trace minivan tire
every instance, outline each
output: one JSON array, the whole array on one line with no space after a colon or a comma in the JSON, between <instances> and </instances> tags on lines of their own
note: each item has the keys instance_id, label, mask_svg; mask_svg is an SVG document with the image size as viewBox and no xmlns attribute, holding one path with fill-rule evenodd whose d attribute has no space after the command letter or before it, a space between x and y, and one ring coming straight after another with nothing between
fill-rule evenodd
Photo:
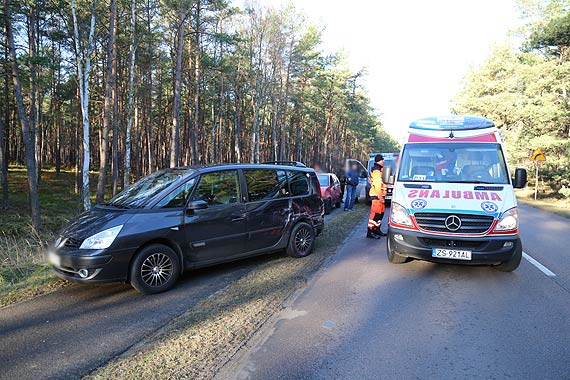
<instances>
[{"instance_id":1,"label":"minivan tire","mask_svg":"<svg viewBox=\"0 0 570 380\"><path fill-rule=\"evenodd\" d=\"M510 260L503 262L495 267L495 270L496 269L503 272L511 272L517 269L522 259L522 248L519 243L519 247L518 247Z\"/></svg>"},{"instance_id":2,"label":"minivan tire","mask_svg":"<svg viewBox=\"0 0 570 380\"><path fill-rule=\"evenodd\" d=\"M308 256L313 250L316 236L314 228L306 222L298 222L293 228L290 236L288 245L286 251L289 256L297 258Z\"/></svg>"},{"instance_id":3,"label":"minivan tire","mask_svg":"<svg viewBox=\"0 0 570 380\"><path fill-rule=\"evenodd\" d=\"M327 215L331 213L332 211L332 199L330 198L326 198L324 202L324 210Z\"/></svg>"},{"instance_id":4,"label":"minivan tire","mask_svg":"<svg viewBox=\"0 0 570 380\"><path fill-rule=\"evenodd\" d=\"M137 290L142 293L147 295L160 293L171 289L174 285L181 271L181 264L178 256L170 247L160 244L153 244L143 248L136 256L133 261L130 268L130 284Z\"/></svg>"}]
</instances>

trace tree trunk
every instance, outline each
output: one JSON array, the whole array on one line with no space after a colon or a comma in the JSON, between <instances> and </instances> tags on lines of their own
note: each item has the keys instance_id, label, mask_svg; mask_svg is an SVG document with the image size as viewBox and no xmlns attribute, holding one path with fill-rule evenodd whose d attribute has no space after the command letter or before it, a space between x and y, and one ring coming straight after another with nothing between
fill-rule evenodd
<instances>
[{"instance_id":1,"label":"tree trunk","mask_svg":"<svg viewBox=\"0 0 570 380\"><path fill-rule=\"evenodd\" d=\"M198 148L197 142L199 130L199 104L200 82L201 73L200 70L200 42L201 4L201 0L197 0L196 7L196 14L195 19L196 19L195 42L195 56L194 60L195 70L194 87L195 85L194 100L194 115L193 132L194 136L193 143L193 164L196 165L199 163Z\"/></svg>"},{"instance_id":2,"label":"tree trunk","mask_svg":"<svg viewBox=\"0 0 570 380\"><path fill-rule=\"evenodd\" d=\"M93 48L93 43L96 17L95 15L97 0L93 0L93 5L91 11L90 30L87 51L82 53L80 47L79 32L76 13L75 0L71 0L71 6L74 29L75 49L77 65L80 97L82 122L83 128L83 136L82 149L83 153L81 191L84 209L89 210L91 206L90 196L89 181L90 147L89 124L89 76L91 68L91 55ZM82 65L85 60L85 66Z\"/></svg>"},{"instance_id":3,"label":"tree trunk","mask_svg":"<svg viewBox=\"0 0 570 380\"><path fill-rule=\"evenodd\" d=\"M180 123L180 110L182 83L182 60L184 40L185 12L180 8L178 16L178 23L176 57L175 80L174 86L173 109L173 118L171 135L170 158L170 167L175 167L179 165L179 145Z\"/></svg>"},{"instance_id":4,"label":"tree trunk","mask_svg":"<svg viewBox=\"0 0 570 380\"><path fill-rule=\"evenodd\" d=\"M29 127L34 139L34 158L36 162L36 170L35 177L39 184L39 169L40 163L38 160L38 139L39 135L36 131L37 121L37 93L36 89L37 85L36 42L36 11L35 3L31 3L30 5L28 17L28 52L30 60L29 67L30 82L29 83Z\"/></svg>"},{"instance_id":5,"label":"tree trunk","mask_svg":"<svg viewBox=\"0 0 570 380\"><path fill-rule=\"evenodd\" d=\"M240 106L241 100L237 89L235 92L235 106L234 129L234 146L235 162L241 163L241 155L242 157L241 150L240 134L241 118L241 110Z\"/></svg>"},{"instance_id":6,"label":"tree trunk","mask_svg":"<svg viewBox=\"0 0 570 380\"><path fill-rule=\"evenodd\" d=\"M3 195L2 202L0 205L0 209L6 209L8 206L8 185L7 170L4 170L7 166L5 150L4 127L2 117L0 117L0 163L2 170L2 174L0 182L2 186L3 190Z\"/></svg>"},{"instance_id":7,"label":"tree trunk","mask_svg":"<svg viewBox=\"0 0 570 380\"><path fill-rule=\"evenodd\" d=\"M115 18L116 10L116 0L110 0L110 12L109 35L107 47L104 106L103 126L100 136L100 158L96 199L97 204L104 202L107 179L109 144L109 136L113 117L112 115L114 86L113 81L113 69L115 60L113 55L115 50L114 50L116 31Z\"/></svg>"},{"instance_id":8,"label":"tree trunk","mask_svg":"<svg viewBox=\"0 0 570 380\"><path fill-rule=\"evenodd\" d=\"M8 43L6 33L5 33L4 63L5 61L4 70L4 114L0 116L0 118L4 117L4 124L0 136L0 152L2 156L2 164L1 166L3 190L2 195L2 208L6 209L9 205L9 198L8 187L9 183L8 176L8 164L9 159L8 144L9 140L10 114L9 108L10 104L9 99L9 77L8 56Z\"/></svg>"},{"instance_id":9,"label":"tree trunk","mask_svg":"<svg viewBox=\"0 0 570 380\"><path fill-rule=\"evenodd\" d=\"M41 218L38 193L37 188L37 178L35 154L35 140L34 131L30 125L23 100L22 90L17 59L16 55L14 39L11 22L11 16L9 0L4 0L5 31L11 62L14 86L15 98L22 129L22 134L25 150L25 160L27 169L28 179L29 197L31 210L32 224L34 230L39 231L41 224Z\"/></svg>"},{"instance_id":10,"label":"tree trunk","mask_svg":"<svg viewBox=\"0 0 570 380\"><path fill-rule=\"evenodd\" d=\"M127 125L125 147L125 161L124 178L125 186L129 186L130 182L131 162L131 133L133 122L133 110L134 96L133 92L134 86L135 51L135 31L136 23L135 10L136 4L135 0L131 0L131 37L129 49L129 81L128 104L128 108Z\"/></svg>"},{"instance_id":11,"label":"tree trunk","mask_svg":"<svg viewBox=\"0 0 570 380\"><path fill-rule=\"evenodd\" d=\"M112 40L112 72L111 76L112 88L112 129L113 133L112 146L112 193L113 196L117 194L118 190L119 170L119 148L118 141L119 143L118 120L118 92L117 85L118 87L117 78L117 45L116 41L117 37L117 19L116 0L112 0L112 5L114 2L113 11L111 15L114 19L113 25L114 24Z\"/></svg>"}]
</instances>

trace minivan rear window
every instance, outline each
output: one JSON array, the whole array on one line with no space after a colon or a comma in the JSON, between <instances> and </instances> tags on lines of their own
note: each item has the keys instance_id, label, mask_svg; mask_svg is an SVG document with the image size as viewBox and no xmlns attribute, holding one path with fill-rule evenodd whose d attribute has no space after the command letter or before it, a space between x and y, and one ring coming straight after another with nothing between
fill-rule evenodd
<instances>
[{"instance_id":1,"label":"minivan rear window","mask_svg":"<svg viewBox=\"0 0 570 380\"><path fill-rule=\"evenodd\" d=\"M289 178L289 182L292 196L309 195L309 185L308 178L309 174L304 172L298 171L288 171Z\"/></svg>"},{"instance_id":2,"label":"minivan rear window","mask_svg":"<svg viewBox=\"0 0 570 380\"><path fill-rule=\"evenodd\" d=\"M249 201L257 201L274 199L291 195L290 194L286 172L282 170L262 169L247 169L243 171L246 181L248 192Z\"/></svg>"}]
</instances>

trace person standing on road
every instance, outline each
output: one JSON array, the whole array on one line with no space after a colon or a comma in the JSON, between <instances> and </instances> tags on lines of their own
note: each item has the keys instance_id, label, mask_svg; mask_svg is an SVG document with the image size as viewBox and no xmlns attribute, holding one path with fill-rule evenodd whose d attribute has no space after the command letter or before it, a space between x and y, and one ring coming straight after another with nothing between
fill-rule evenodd
<instances>
[{"instance_id":1,"label":"person standing on road","mask_svg":"<svg viewBox=\"0 0 570 380\"><path fill-rule=\"evenodd\" d=\"M355 163L349 170L345 175L345 180L346 184L345 187L346 193L345 206L344 210L346 211L353 210L353 208L356 196L356 190L359 183L359 178L358 167Z\"/></svg>"},{"instance_id":2,"label":"person standing on road","mask_svg":"<svg viewBox=\"0 0 570 380\"><path fill-rule=\"evenodd\" d=\"M381 231L381 222L383 218L385 209L384 200L387 190L385 185L382 181L382 172L384 163L384 159L382 155L376 155L374 159L375 162L371 170L369 179L371 186L369 193L371 200L372 200L367 232L366 238L379 239L386 234Z\"/></svg>"}]
</instances>

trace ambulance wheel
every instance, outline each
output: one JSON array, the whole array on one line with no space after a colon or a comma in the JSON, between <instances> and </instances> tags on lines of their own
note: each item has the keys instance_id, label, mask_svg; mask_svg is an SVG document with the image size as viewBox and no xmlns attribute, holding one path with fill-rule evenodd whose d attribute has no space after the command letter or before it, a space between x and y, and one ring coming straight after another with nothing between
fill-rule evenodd
<instances>
[{"instance_id":1,"label":"ambulance wheel","mask_svg":"<svg viewBox=\"0 0 570 380\"><path fill-rule=\"evenodd\" d=\"M292 257L299 258L307 256L313 251L315 240L315 231L313 227L307 223L303 222L300 222L294 226L290 236L289 242L286 251L287 254Z\"/></svg>"},{"instance_id":2,"label":"ambulance wheel","mask_svg":"<svg viewBox=\"0 0 570 380\"><path fill-rule=\"evenodd\" d=\"M500 264L495 267L498 270L504 272L511 272L517 269L520 264L522 257L522 247L519 245L518 249L515 252L512 258L511 259Z\"/></svg>"},{"instance_id":3,"label":"ambulance wheel","mask_svg":"<svg viewBox=\"0 0 570 380\"><path fill-rule=\"evenodd\" d=\"M390 263L395 264L401 264L405 263L410 260L408 258L397 253L391 246L390 240L391 240L389 235L386 240L387 240L387 256Z\"/></svg>"}]
</instances>

